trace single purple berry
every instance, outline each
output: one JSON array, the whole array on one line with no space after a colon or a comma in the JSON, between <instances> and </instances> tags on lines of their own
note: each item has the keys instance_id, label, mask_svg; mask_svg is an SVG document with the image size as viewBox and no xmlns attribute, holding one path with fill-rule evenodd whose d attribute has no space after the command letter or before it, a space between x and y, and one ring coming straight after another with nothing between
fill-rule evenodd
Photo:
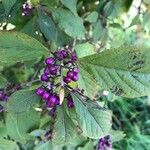
<instances>
[{"instance_id":1,"label":"single purple berry","mask_svg":"<svg viewBox=\"0 0 150 150\"><path fill-rule=\"evenodd\" d=\"M51 94L53 95L50 95L49 99L49 103L51 103L51 105L56 106L54 105L59 105L59 97L55 94Z\"/></svg>"},{"instance_id":2,"label":"single purple berry","mask_svg":"<svg viewBox=\"0 0 150 150\"><path fill-rule=\"evenodd\" d=\"M74 76L74 72L70 71L67 72L67 77L70 78L72 78Z\"/></svg>"},{"instance_id":3,"label":"single purple berry","mask_svg":"<svg viewBox=\"0 0 150 150\"><path fill-rule=\"evenodd\" d=\"M39 96L43 96L43 94L45 91L45 89L41 87L40 87L36 89L36 94Z\"/></svg>"},{"instance_id":4,"label":"single purple berry","mask_svg":"<svg viewBox=\"0 0 150 150\"><path fill-rule=\"evenodd\" d=\"M51 76L52 75L57 75L58 69L58 67L56 66L50 66L49 68Z\"/></svg>"},{"instance_id":5,"label":"single purple berry","mask_svg":"<svg viewBox=\"0 0 150 150\"><path fill-rule=\"evenodd\" d=\"M64 59L65 58L68 56L68 52L65 50L61 50L60 52Z\"/></svg>"},{"instance_id":6,"label":"single purple berry","mask_svg":"<svg viewBox=\"0 0 150 150\"><path fill-rule=\"evenodd\" d=\"M70 96L68 97L67 98L67 104L68 108L73 108L74 107L74 103L72 97Z\"/></svg>"},{"instance_id":7,"label":"single purple berry","mask_svg":"<svg viewBox=\"0 0 150 150\"><path fill-rule=\"evenodd\" d=\"M48 66L44 69L44 73L48 75L50 74L50 70Z\"/></svg>"},{"instance_id":8,"label":"single purple berry","mask_svg":"<svg viewBox=\"0 0 150 150\"><path fill-rule=\"evenodd\" d=\"M69 83L71 82L71 78L67 77L65 77L64 76L63 81L68 84Z\"/></svg>"},{"instance_id":9,"label":"single purple berry","mask_svg":"<svg viewBox=\"0 0 150 150\"><path fill-rule=\"evenodd\" d=\"M51 57L50 57L46 59L45 62L47 65L53 65L55 62L55 58Z\"/></svg>"},{"instance_id":10,"label":"single purple berry","mask_svg":"<svg viewBox=\"0 0 150 150\"><path fill-rule=\"evenodd\" d=\"M72 78L72 80L76 82L77 80L78 82L79 78L77 74L75 74Z\"/></svg>"},{"instance_id":11,"label":"single purple berry","mask_svg":"<svg viewBox=\"0 0 150 150\"><path fill-rule=\"evenodd\" d=\"M44 81L48 81L49 79L49 78L46 74L42 74L41 76L41 80Z\"/></svg>"},{"instance_id":12,"label":"single purple berry","mask_svg":"<svg viewBox=\"0 0 150 150\"><path fill-rule=\"evenodd\" d=\"M58 59L59 60L63 60L64 57L62 53L60 52L62 51L59 51L55 52L55 54Z\"/></svg>"},{"instance_id":13,"label":"single purple berry","mask_svg":"<svg viewBox=\"0 0 150 150\"><path fill-rule=\"evenodd\" d=\"M50 100L49 99L50 95L46 90L43 94L42 98L46 101Z\"/></svg>"},{"instance_id":14,"label":"single purple berry","mask_svg":"<svg viewBox=\"0 0 150 150\"><path fill-rule=\"evenodd\" d=\"M78 74L80 71L80 69L78 68L74 68L73 71L74 74Z\"/></svg>"},{"instance_id":15,"label":"single purple berry","mask_svg":"<svg viewBox=\"0 0 150 150\"><path fill-rule=\"evenodd\" d=\"M77 61L77 56L74 52L71 57L71 61L73 62Z\"/></svg>"},{"instance_id":16,"label":"single purple berry","mask_svg":"<svg viewBox=\"0 0 150 150\"><path fill-rule=\"evenodd\" d=\"M4 95L3 100L4 101L8 101L9 100L9 96L8 95Z\"/></svg>"}]
</instances>

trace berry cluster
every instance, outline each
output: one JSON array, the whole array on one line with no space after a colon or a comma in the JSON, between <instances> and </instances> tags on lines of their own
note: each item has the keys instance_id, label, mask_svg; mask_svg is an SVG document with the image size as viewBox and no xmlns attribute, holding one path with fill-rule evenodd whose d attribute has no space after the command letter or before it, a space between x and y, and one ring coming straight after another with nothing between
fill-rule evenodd
<instances>
[{"instance_id":1,"label":"berry cluster","mask_svg":"<svg viewBox=\"0 0 150 150\"><path fill-rule=\"evenodd\" d=\"M110 150L112 147L112 140L110 136L111 135L109 135L104 137L100 139L99 140L98 145L98 149L96 150Z\"/></svg>"},{"instance_id":2,"label":"berry cluster","mask_svg":"<svg viewBox=\"0 0 150 150\"><path fill-rule=\"evenodd\" d=\"M6 89L0 89L0 101L8 102L6 101L8 101L10 96L15 92L21 89L21 88L20 84L14 85L16 84L8 84ZM4 109L2 105L0 105L0 112L4 111Z\"/></svg>"},{"instance_id":3,"label":"berry cluster","mask_svg":"<svg viewBox=\"0 0 150 150\"><path fill-rule=\"evenodd\" d=\"M23 5L23 11L22 15L27 16L29 16L31 13L32 9L30 1L27 0Z\"/></svg>"},{"instance_id":4,"label":"berry cluster","mask_svg":"<svg viewBox=\"0 0 150 150\"><path fill-rule=\"evenodd\" d=\"M76 66L77 57L75 53L70 49L63 49L59 50L54 53L53 52L53 57L49 57L45 59L45 67L44 72L41 76L41 80L43 83L41 87L37 88L36 93L39 96L46 102L46 107L48 108L52 108L60 104L60 100L58 94L58 90L61 86L61 88L65 88L70 82L74 82L78 81L79 78L78 73L79 75L79 70ZM67 104L69 108L75 107L72 99L69 95L67 98Z\"/></svg>"}]
</instances>

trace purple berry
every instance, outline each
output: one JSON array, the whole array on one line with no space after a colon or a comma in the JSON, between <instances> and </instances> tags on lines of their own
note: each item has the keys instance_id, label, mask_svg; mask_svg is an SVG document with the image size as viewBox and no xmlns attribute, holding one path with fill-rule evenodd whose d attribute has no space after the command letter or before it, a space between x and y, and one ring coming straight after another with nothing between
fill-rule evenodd
<instances>
[{"instance_id":1,"label":"purple berry","mask_svg":"<svg viewBox=\"0 0 150 150\"><path fill-rule=\"evenodd\" d=\"M70 78L72 78L74 76L74 72L70 71L67 72L67 77Z\"/></svg>"},{"instance_id":2,"label":"purple berry","mask_svg":"<svg viewBox=\"0 0 150 150\"><path fill-rule=\"evenodd\" d=\"M47 101L49 100L50 95L46 90L43 94L42 98Z\"/></svg>"},{"instance_id":3,"label":"purple berry","mask_svg":"<svg viewBox=\"0 0 150 150\"><path fill-rule=\"evenodd\" d=\"M62 54L63 58L66 58L68 56L68 52L65 50L61 50L60 53Z\"/></svg>"},{"instance_id":4,"label":"purple berry","mask_svg":"<svg viewBox=\"0 0 150 150\"><path fill-rule=\"evenodd\" d=\"M68 84L69 83L71 82L71 78L67 77L64 77L63 81Z\"/></svg>"},{"instance_id":5,"label":"purple berry","mask_svg":"<svg viewBox=\"0 0 150 150\"><path fill-rule=\"evenodd\" d=\"M47 67L44 69L44 73L48 75L50 74L50 70L49 67Z\"/></svg>"},{"instance_id":6,"label":"purple berry","mask_svg":"<svg viewBox=\"0 0 150 150\"><path fill-rule=\"evenodd\" d=\"M44 81L48 81L49 79L49 78L46 74L42 74L41 76L41 80Z\"/></svg>"},{"instance_id":7,"label":"purple berry","mask_svg":"<svg viewBox=\"0 0 150 150\"><path fill-rule=\"evenodd\" d=\"M49 104L50 102L52 106L58 105L59 103L59 97L55 94L51 94L53 95L50 95L49 100Z\"/></svg>"},{"instance_id":8,"label":"purple berry","mask_svg":"<svg viewBox=\"0 0 150 150\"><path fill-rule=\"evenodd\" d=\"M8 95L4 95L3 100L4 101L8 101L9 100L9 96Z\"/></svg>"},{"instance_id":9,"label":"purple berry","mask_svg":"<svg viewBox=\"0 0 150 150\"><path fill-rule=\"evenodd\" d=\"M67 98L67 105L69 108L73 108L74 107L74 103L72 97L70 96L68 97Z\"/></svg>"},{"instance_id":10,"label":"purple berry","mask_svg":"<svg viewBox=\"0 0 150 150\"><path fill-rule=\"evenodd\" d=\"M45 91L45 89L41 87L40 87L36 89L36 94L39 96L43 96L43 94Z\"/></svg>"},{"instance_id":11,"label":"purple berry","mask_svg":"<svg viewBox=\"0 0 150 150\"><path fill-rule=\"evenodd\" d=\"M77 56L74 52L71 57L71 61L73 62L77 61Z\"/></svg>"},{"instance_id":12,"label":"purple berry","mask_svg":"<svg viewBox=\"0 0 150 150\"><path fill-rule=\"evenodd\" d=\"M50 66L49 68L51 76L52 75L57 75L58 68L56 67L58 66Z\"/></svg>"},{"instance_id":13,"label":"purple berry","mask_svg":"<svg viewBox=\"0 0 150 150\"><path fill-rule=\"evenodd\" d=\"M73 76L72 79L74 81L78 81L79 79L78 75L77 74Z\"/></svg>"},{"instance_id":14,"label":"purple berry","mask_svg":"<svg viewBox=\"0 0 150 150\"><path fill-rule=\"evenodd\" d=\"M73 71L74 74L78 74L80 71L80 69L78 68L74 68Z\"/></svg>"},{"instance_id":15,"label":"purple berry","mask_svg":"<svg viewBox=\"0 0 150 150\"><path fill-rule=\"evenodd\" d=\"M47 65L53 65L55 63L55 59L52 57L50 57L46 59L45 62Z\"/></svg>"},{"instance_id":16,"label":"purple berry","mask_svg":"<svg viewBox=\"0 0 150 150\"><path fill-rule=\"evenodd\" d=\"M64 57L62 53L60 52L62 51L59 51L55 52L55 54L58 59L58 60L62 60Z\"/></svg>"}]
</instances>

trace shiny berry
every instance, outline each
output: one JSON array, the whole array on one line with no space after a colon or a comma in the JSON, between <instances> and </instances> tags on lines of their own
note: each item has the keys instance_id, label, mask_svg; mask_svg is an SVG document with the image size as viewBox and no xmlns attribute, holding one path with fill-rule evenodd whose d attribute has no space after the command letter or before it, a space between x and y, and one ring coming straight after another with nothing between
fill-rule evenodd
<instances>
[{"instance_id":1,"label":"shiny berry","mask_svg":"<svg viewBox=\"0 0 150 150\"><path fill-rule=\"evenodd\" d=\"M72 79L74 81L78 81L79 78L77 74L73 76Z\"/></svg>"},{"instance_id":2,"label":"shiny berry","mask_svg":"<svg viewBox=\"0 0 150 150\"><path fill-rule=\"evenodd\" d=\"M68 84L69 83L71 82L71 78L67 77L64 77L63 81Z\"/></svg>"},{"instance_id":3,"label":"shiny berry","mask_svg":"<svg viewBox=\"0 0 150 150\"><path fill-rule=\"evenodd\" d=\"M73 62L77 61L77 56L74 52L71 57L71 61Z\"/></svg>"},{"instance_id":4,"label":"shiny berry","mask_svg":"<svg viewBox=\"0 0 150 150\"><path fill-rule=\"evenodd\" d=\"M69 108L73 108L74 107L74 103L72 97L70 95L67 99L67 105Z\"/></svg>"},{"instance_id":5,"label":"shiny berry","mask_svg":"<svg viewBox=\"0 0 150 150\"><path fill-rule=\"evenodd\" d=\"M80 69L78 68L74 68L73 71L74 74L78 74L80 71Z\"/></svg>"},{"instance_id":6,"label":"shiny berry","mask_svg":"<svg viewBox=\"0 0 150 150\"><path fill-rule=\"evenodd\" d=\"M70 78L72 78L74 76L74 72L70 71L67 72L67 77Z\"/></svg>"},{"instance_id":7,"label":"shiny berry","mask_svg":"<svg viewBox=\"0 0 150 150\"><path fill-rule=\"evenodd\" d=\"M55 63L55 59L52 57L50 57L46 59L45 62L47 65L53 65Z\"/></svg>"},{"instance_id":8,"label":"shiny berry","mask_svg":"<svg viewBox=\"0 0 150 150\"><path fill-rule=\"evenodd\" d=\"M55 94L51 94L53 95L50 95L49 99L49 103L50 103L54 106L59 104L59 97Z\"/></svg>"},{"instance_id":9,"label":"shiny berry","mask_svg":"<svg viewBox=\"0 0 150 150\"><path fill-rule=\"evenodd\" d=\"M49 69L51 75L56 75L58 70L56 69L58 69L57 66L50 66Z\"/></svg>"},{"instance_id":10,"label":"shiny berry","mask_svg":"<svg viewBox=\"0 0 150 150\"><path fill-rule=\"evenodd\" d=\"M61 50L60 52L64 59L65 58L68 56L68 52L65 50Z\"/></svg>"},{"instance_id":11,"label":"shiny berry","mask_svg":"<svg viewBox=\"0 0 150 150\"><path fill-rule=\"evenodd\" d=\"M48 75L50 74L50 70L49 67L47 67L44 69L44 73Z\"/></svg>"},{"instance_id":12,"label":"shiny berry","mask_svg":"<svg viewBox=\"0 0 150 150\"><path fill-rule=\"evenodd\" d=\"M41 76L41 80L44 81L48 81L49 79L49 78L46 74L42 74Z\"/></svg>"},{"instance_id":13,"label":"shiny berry","mask_svg":"<svg viewBox=\"0 0 150 150\"><path fill-rule=\"evenodd\" d=\"M43 96L43 94L45 91L45 89L41 87L40 87L36 89L36 94L39 96Z\"/></svg>"},{"instance_id":14,"label":"shiny berry","mask_svg":"<svg viewBox=\"0 0 150 150\"><path fill-rule=\"evenodd\" d=\"M47 101L49 100L50 95L46 90L43 94L42 98Z\"/></svg>"}]
</instances>

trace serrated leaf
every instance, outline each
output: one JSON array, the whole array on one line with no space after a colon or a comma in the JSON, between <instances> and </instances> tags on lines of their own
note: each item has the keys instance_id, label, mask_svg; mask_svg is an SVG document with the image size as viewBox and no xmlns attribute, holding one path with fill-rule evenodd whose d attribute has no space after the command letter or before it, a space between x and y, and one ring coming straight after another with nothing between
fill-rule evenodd
<instances>
[{"instance_id":1,"label":"serrated leaf","mask_svg":"<svg viewBox=\"0 0 150 150\"><path fill-rule=\"evenodd\" d=\"M94 45L91 44L87 42L86 43L78 44L75 46L75 49L79 59L80 58L90 55L91 55L95 53L96 53Z\"/></svg>"},{"instance_id":2,"label":"serrated leaf","mask_svg":"<svg viewBox=\"0 0 150 150\"><path fill-rule=\"evenodd\" d=\"M114 142L116 142L121 140L125 137L125 133L122 131L116 130L118 131L115 130L113 130L109 133L111 133L113 143Z\"/></svg>"},{"instance_id":3,"label":"serrated leaf","mask_svg":"<svg viewBox=\"0 0 150 150\"><path fill-rule=\"evenodd\" d=\"M111 113L110 111L101 109L94 106L92 106L88 104L83 103L77 96L72 94L73 99L75 104L76 113L77 113L79 120L78 118L79 126L80 126L82 130L84 135L88 136L89 138L98 139L102 136L104 136L108 134L111 128L112 123L111 122Z\"/></svg>"},{"instance_id":4,"label":"serrated leaf","mask_svg":"<svg viewBox=\"0 0 150 150\"><path fill-rule=\"evenodd\" d=\"M53 8L52 13L54 19L58 24L58 25L65 33L74 38L78 38L79 39L84 38L85 34L85 29L83 25L83 21L80 17L73 15L70 11L62 9L54 9Z\"/></svg>"},{"instance_id":5,"label":"serrated leaf","mask_svg":"<svg viewBox=\"0 0 150 150\"><path fill-rule=\"evenodd\" d=\"M61 144L68 143L72 138L76 136L76 127L70 118L65 111L65 110L60 107L58 107L57 110L57 114L56 121L54 125L53 135L54 133L53 141L54 143Z\"/></svg>"},{"instance_id":6,"label":"serrated leaf","mask_svg":"<svg viewBox=\"0 0 150 150\"><path fill-rule=\"evenodd\" d=\"M2 3L5 9L6 14L9 14L10 11L12 7L13 7L17 0L2 0Z\"/></svg>"},{"instance_id":7,"label":"serrated leaf","mask_svg":"<svg viewBox=\"0 0 150 150\"><path fill-rule=\"evenodd\" d=\"M19 150L19 148L17 144L16 143L16 142L4 139L0 139L0 150Z\"/></svg>"},{"instance_id":8,"label":"serrated leaf","mask_svg":"<svg viewBox=\"0 0 150 150\"><path fill-rule=\"evenodd\" d=\"M77 7L76 9L77 5L77 0L68 0L70 1L66 0L61 0L62 4L72 11L76 16L77 14Z\"/></svg>"},{"instance_id":9,"label":"serrated leaf","mask_svg":"<svg viewBox=\"0 0 150 150\"><path fill-rule=\"evenodd\" d=\"M84 94L89 97L89 98L93 100L98 92L99 91L99 87L96 81L86 70L82 69L82 65L80 68L80 71L78 83L79 88L84 90Z\"/></svg>"},{"instance_id":10,"label":"serrated leaf","mask_svg":"<svg viewBox=\"0 0 150 150\"><path fill-rule=\"evenodd\" d=\"M5 87L6 87L7 83L7 81L0 73L0 89L1 89Z\"/></svg>"},{"instance_id":11,"label":"serrated leaf","mask_svg":"<svg viewBox=\"0 0 150 150\"><path fill-rule=\"evenodd\" d=\"M97 80L99 84L101 89L107 90L119 96L123 96L131 98L149 95L150 91L150 61L150 50L148 49L142 48L138 48L127 46L129 47L122 47L115 49L107 50L97 54L85 57L80 59L80 65L90 74Z\"/></svg>"},{"instance_id":12,"label":"serrated leaf","mask_svg":"<svg viewBox=\"0 0 150 150\"><path fill-rule=\"evenodd\" d=\"M40 114L34 110L32 109L31 109L27 111L22 113L7 113L6 116L6 125L8 133L8 134L11 138L16 140L17 141L22 143L26 143L27 140L32 139L32 137L33 136L29 135L30 131L34 130L32 129L37 129L39 125L40 119Z\"/></svg>"},{"instance_id":13,"label":"serrated leaf","mask_svg":"<svg viewBox=\"0 0 150 150\"><path fill-rule=\"evenodd\" d=\"M7 111L11 113L20 113L28 111L30 108L34 108L39 102L40 99L37 95L36 97L35 91L24 90L20 90L22 91L15 92L10 98L6 106Z\"/></svg>"},{"instance_id":14,"label":"serrated leaf","mask_svg":"<svg viewBox=\"0 0 150 150\"><path fill-rule=\"evenodd\" d=\"M34 60L39 58L46 54L47 54L47 48L45 47L39 42L33 38L25 34L17 32L0 32L0 54L1 52L0 59L0 65L12 65L16 63L16 62L27 61Z\"/></svg>"}]
</instances>

